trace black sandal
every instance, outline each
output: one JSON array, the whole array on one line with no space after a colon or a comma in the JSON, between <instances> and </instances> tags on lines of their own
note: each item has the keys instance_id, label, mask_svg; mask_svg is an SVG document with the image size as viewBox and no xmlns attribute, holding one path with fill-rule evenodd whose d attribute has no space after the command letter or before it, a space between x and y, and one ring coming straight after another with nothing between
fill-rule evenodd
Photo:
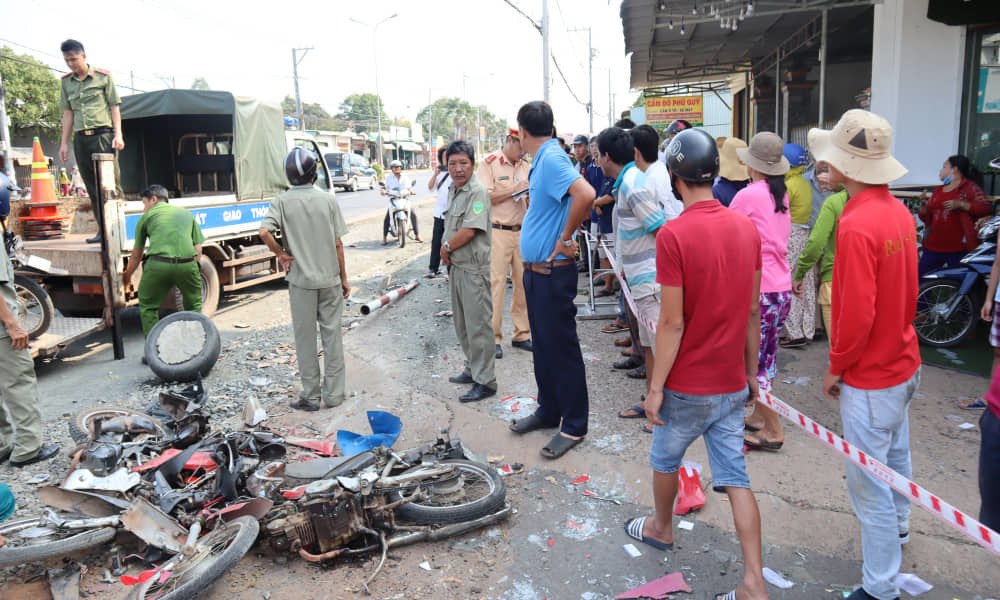
<instances>
[{"instance_id":1,"label":"black sandal","mask_svg":"<svg viewBox=\"0 0 1000 600\"><path fill-rule=\"evenodd\" d=\"M509 429L514 432L520 434L528 433L537 430L555 428L558 425L549 425L542 421L538 416L534 413L524 418L514 420L509 424Z\"/></svg>"},{"instance_id":2,"label":"black sandal","mask_svg":"<svg viewBox=\"0 0 1000 600\"><path fill-rule=\"evenodd\" d=\"M571 449L582 442L584 438L580 438L576 439L568 437L559 433L552 438L540 452L543 457L551 460L560 458Z\"/></svg>"}]
</instances>

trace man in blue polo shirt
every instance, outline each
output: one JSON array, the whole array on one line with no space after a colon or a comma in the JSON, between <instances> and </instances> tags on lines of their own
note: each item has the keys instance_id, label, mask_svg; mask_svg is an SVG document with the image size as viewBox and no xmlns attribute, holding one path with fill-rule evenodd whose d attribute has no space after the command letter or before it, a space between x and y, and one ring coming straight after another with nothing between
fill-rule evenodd
<instances>
[{"instance_id":1,"label":"man in blue polo shirt","mask_svg":"<svg viewBox=\"0 0 1000 600\"><path fill-rule=\"evenodd\" d=\"M520 247L524 268L524 282L532 340L538 407L533 415L513 421L511 431L522 434L539 429L560 427L560 431L541 450L542 457L557 459L582 441L587 432L589 405L584 364L576 329L574 301L577 289L577 270L573 262L579 247L573 236L587 215L595 198L595 191L579 174L553 135L554 119L551 107L543 101L532 101L519 108L517 118L523 150L534 157L529 177L529 207L522 224Z\"/></svg>"}]
</instances>

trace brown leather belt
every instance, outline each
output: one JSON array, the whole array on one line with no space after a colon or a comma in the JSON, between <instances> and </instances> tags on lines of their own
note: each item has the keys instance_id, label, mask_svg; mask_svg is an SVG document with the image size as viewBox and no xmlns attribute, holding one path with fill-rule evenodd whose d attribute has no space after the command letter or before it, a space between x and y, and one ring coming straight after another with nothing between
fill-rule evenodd
<instances>
[{"instance_id":1,"label":"brown leather belt","mask_svg":"<svg viewBox=\"0 0 1000 600\"><path fill-rule=\"evenodd\" d=\"M113 129L110 127L99 127L101 128L86 129L75 132L79 135L88 137L100 134L109 133L113 133Z\"/></svg>"},{"instance_id":2,"label":"brown leather belt","mask_svg":"<svg viewBox=\"0 0 1000 600\"><path fill-rule=\"evenodd\" d=\"M561 259L547 262L524 262L523 265L525 269L540 274L547 275L551 274L553 268L574 265L575 261L571 259Z\"/></svg>"},{"instance_id":3,"label":"brown leather belt","mask_svg":"<svg viewBox=\"0 0 1000 600\"><path fill-rule=\"evenodd\" d=\"M497 223L493 223L492 226L493 229L496 229L508 231L517 232L521 231L522 227L521 225L504 225Z\"/></svg>"}]
</instances>

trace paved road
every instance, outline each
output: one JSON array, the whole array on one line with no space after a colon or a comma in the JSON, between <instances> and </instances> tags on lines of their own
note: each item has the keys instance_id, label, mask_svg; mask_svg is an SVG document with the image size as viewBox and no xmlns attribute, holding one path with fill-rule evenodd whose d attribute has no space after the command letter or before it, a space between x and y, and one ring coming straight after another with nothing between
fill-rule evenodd
<instances>
[{"instance_id":1,"label":"paved road","mask_svg":"<svg viewBox=\"0 0 1000 600\"><path fill-rule=\"evenodd\" d=\"M377 184L373 190L360 190L356 192L337 190L336 195L345 218L349 223L369 217L384 213L387 203L387 199L380 195ZM426 187L429 171L409 171L405 173L416 182L414 189L417 193L417 200L422 199L429 195Z\"/></svg>"}]
</instances>

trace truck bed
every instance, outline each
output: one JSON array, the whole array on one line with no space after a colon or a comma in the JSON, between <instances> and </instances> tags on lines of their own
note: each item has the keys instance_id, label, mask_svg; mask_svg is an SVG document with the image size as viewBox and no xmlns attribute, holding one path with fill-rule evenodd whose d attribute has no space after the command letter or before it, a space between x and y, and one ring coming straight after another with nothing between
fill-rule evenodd
<instances>
[{"instance_id":1,"label":"truck bed","mask_svg":"<svg viewBox=\"0 0 1000 600\"><path fill-rule=\"evenodd\" d=\"M104 322L102 318L88 318L66 317L57 314L53 318L51 325L45 333L30 342L30 348L33 358L45 357L58 353L62 348L91 333L104 329Z\"/></svg>"},{"instance_id":2,"label":"truck bed","mask_svg":"<svg viewBox=\"0 0 1000 600\"><path fill-rule=\"evenodd\" d=\"M78 234L69 234L60 239L24 241L25 252L31 255L38 256L51 262L53 267L66 270L70 276L100 277L103 272L100 244L88 244L85 240L93 235L92 233L82 233Z\"/></svg>"}]
</instances>

